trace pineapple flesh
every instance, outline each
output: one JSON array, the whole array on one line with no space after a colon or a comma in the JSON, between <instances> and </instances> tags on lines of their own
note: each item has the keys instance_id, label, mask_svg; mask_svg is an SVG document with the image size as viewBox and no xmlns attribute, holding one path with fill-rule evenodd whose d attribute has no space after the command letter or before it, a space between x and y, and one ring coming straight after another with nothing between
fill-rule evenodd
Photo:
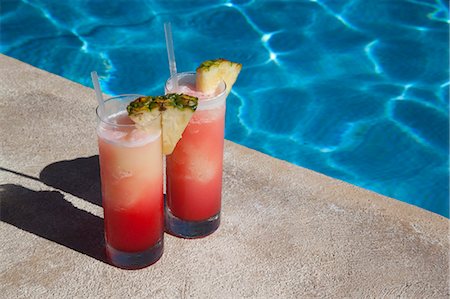
<instances>
[{"instance_id":1,"label":"pineapple flesh","mask_svg":"<svg viewBox=\"0 0 450 299\"><path fill-rule=\"evenodd\" d=\"M242 64L233 62L222 58L217 59L205 61L196 69L196 90L208 94L213 94L216 90L221 82L224 81L226 85L226 91L227 95L228 95L238 76L242 68Z\"/></svg>"},{"instance_id":2,"label":"pineapple flesh","mask_svg":"<svg viewBox=\"0 0 450 299\"><path fill-rule=\"evenodd\" d=\"M198 105L198 98L183 94L168 94L163 96L151 96L139 97L127 106L127 111L129 116L136 124L139 129L148 130L152 128L156 125L160 126L162 130L163 154L168 155L172 153L177 143L181 138L182 134L189 122ZM156 121L160 117L160 122Z\"/></svg>"}]
</instances>

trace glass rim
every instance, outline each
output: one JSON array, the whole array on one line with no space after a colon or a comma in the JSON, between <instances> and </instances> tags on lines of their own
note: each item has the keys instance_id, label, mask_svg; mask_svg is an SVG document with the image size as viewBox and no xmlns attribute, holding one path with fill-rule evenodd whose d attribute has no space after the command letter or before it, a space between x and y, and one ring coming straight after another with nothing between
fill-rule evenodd
<instances>
[{"instance_id":1,"label":"glass rim","mask_svg":"<svg viewBox=\"0 0 450 299\"><path fill-rule=\"evenodd\" d=\"M225 95L226 95L227 86L225 81L223 79L222 81L223 87L218 94L216 94L213 96L208 97L199 99L199 105L202 103L206 104L210 104L212 102L218 101L219 99ZM168 78L165 84L165 91L169 91L167 87L169 83L170 84L173 78L180 78L190 76L194 76L197 74L194 72L181 72L173 75Z\"/></svg>"},{"instance_id":2,"label":"glass rim","mask_svg":"<svg viewBox=\"0 0 450 299\"><path fill-rule=\"evenodd\" d=\"M109 117L107 118L100 116L100 108L98 105L96 108L96 116L97 118L100 122L109 126L119 127L124 128L135 127L136 124L121 124L113 123L108 120ZM141 97L144 95L136 94L122 94L110 97L105 100L104 101L105 104L110 101L112 101L121 98L136 98ZM116 113L109 115L116 115L120 113L121 112L116 112ZM126 110L123 111L126 112Z\"/></svg>"}]
</instances>

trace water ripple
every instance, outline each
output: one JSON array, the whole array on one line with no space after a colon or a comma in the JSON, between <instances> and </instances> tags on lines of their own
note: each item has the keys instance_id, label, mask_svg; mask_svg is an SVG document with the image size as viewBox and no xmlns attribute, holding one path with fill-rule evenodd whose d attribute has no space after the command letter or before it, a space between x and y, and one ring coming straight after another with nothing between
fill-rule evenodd
<instances>
[{"instance_id":1,"label":"water ripple","mask_svg":"<svg viewBox=\"0 0 450 299\"><path fill-rule=\"evenodd\" d=\"M364 49L368 57L373 64L375 73L380 74L383 72L381 67L376 60L375 55L371 52L373 51L372 48L376 46L379 41L377 40L375 40L366 45L366 46Z\"/></svg>"},{"instance_id":2,"label":"water ripple","mask_svg":"<svg viewBox=\"0 0 450 299\"><path fill-rule=\"evenodd\" d=\"M310 0L311 2L315 2L325 10L327 14L331 15L348 28L353 30L356 31L360 31L357 27L353 25L341 15L336 13L325 4L323 3L319 0Z\"/></svg>"},{"instance_id":3,"label":"water ripple","mask_svg":"<svg viewBox=\"0 0 450 299\"><path fill-rule=\"evenodd\" d=\"M79 35L74 28L69 27L62 23L56 20L47 9L43 6L31 2L27 0L21 0L22 2L35 8L41 12L45 18L51 22L55 27L63 31L67 31L71 32L74 36L80 40L82 44L81 50L85 52L87 51L87 43L82 36Z\"/></svg>"}]
</instances>

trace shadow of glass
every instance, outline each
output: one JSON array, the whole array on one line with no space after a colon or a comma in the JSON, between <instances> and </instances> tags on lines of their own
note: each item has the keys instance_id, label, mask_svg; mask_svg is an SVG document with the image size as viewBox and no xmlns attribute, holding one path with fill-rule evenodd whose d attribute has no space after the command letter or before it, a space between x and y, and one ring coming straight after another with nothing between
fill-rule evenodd
<instances>
[{"instance_id":1,"label":"shadow of glass","mask_svg":"<svg viewBox=\"0 0 450 299\"><path fill-rule=\"evenodd\" d=\"M101 207L101 189L100 180L99 159L97 154L95 156L60 161L50 164L41 171L39 177L40 181L47 185L63 191L97 205Z\"/></svg>"},{"instance_id":2,"label":"shadow of glass","mask_svg":"<svg viewBox=\"0 0 450 299\"><path fill-rule=\"evenodd\" d=\"M52 241L106 263L106 257L104 253L103 224L103 219L73 206L70 202L66 201L61 193L56 191L34 191L15 184L4 184L0 186L0 217L1 221L15 226L23 230Z\"/></svg>"}]
</instances>

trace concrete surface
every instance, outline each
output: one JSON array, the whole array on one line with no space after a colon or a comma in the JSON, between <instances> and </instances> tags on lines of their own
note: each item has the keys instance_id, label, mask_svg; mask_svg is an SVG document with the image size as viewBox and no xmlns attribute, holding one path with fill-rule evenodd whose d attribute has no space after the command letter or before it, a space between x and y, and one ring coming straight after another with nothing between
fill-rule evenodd
<instances>
[{"instance_id":1,"label":"concrete surface","mask_svg":"<svg viewBox=\"0 0 450 299\"><path fill-rule=\"evenodd\" d=\"M226 142L224 165L223 207L222 224L218 231L209 237L198 240L184 240L165 235L165 252L161 260L151 267L135 271L125 271L106 264L103 253L103 224L100 194L94 108L95 102L93 90L7 57L0 55L0 108L1 116L0 195L1 201L0 298L310 298L316 297L327 298L449 298L448 219L432 213L267 156L230 142Z\"/></svg>"}]
</instances>

